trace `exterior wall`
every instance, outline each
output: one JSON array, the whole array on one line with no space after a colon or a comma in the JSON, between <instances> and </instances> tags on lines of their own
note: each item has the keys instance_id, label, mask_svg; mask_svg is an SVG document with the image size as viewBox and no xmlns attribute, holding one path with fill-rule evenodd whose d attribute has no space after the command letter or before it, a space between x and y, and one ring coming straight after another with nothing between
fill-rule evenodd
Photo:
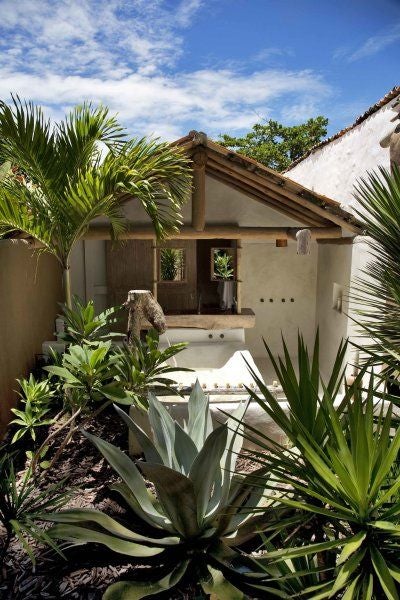
<instances>
[{"instance_id":1,"label":"exterior wall","mask_svg":"<svg viewBox=\"0 0 400 600\"><path fill-rule=\"evenodd\" d=\"M252 354L258 361L268 382L274 377L268 362L262 340L263 336L275 355L282 352L281 335L285 337L291 356L297 356L297 338L298 330L302 333L308 345L313 343L315 332L316 297L318 248L316 243L312 243L310 256L297 256L295 243L291 243L285 248L276 248L274 243L244 243L242 253L242 300L243 306L252 308L256 315L256 328L246 330L246 342Z\"/></svg>"},{"instance_id":2,"label":"exterior wall","mask_svg":"<svg viewBox=\"0 0 400 600\"><path fill-rule=\"evenodd\" d=\"M43 254L39 256L22 244L12 244L7 241L0 241L0 411L0 434L2 434L10 418L10 408L16 404L16 385L15 378L25 377L34 364L35 354L41 353L41 345L44 340L53 338L55 316L59 313L58 303L63 300L61 277L61 271L56 260L51 256Z\"/></svg>"},{"instance_id":3,"label":"exterior wall","mask_svg":"<svg viewBox=\"0 0 400 600\"><path fill-rule=\"evenodd\" d=\"M319 245L318 254L316 309L316 327L319 327L320 339L320 363L321 373L324 379L328 379L341 340L346 338L348 334L348 293L351 275L353 249L352 245L339 246L335 245ZM335 300L335 284L340 287L343 293L342 310L338 311L334 306Z\"/></svg>"},{"instance_id":4,"label":"exterior wall","mask_svg":"<svg viewBox=\"0 0 400 600\"><path fill-rule=\"evenodd\" d=\"M388 147L382 148L379 142L394 129L396 124L391 121L396 115L392 108L397 99L394 99L348 132L317 150L286 173L288 177L315 191L338 201L351 211L358 206L353 194L355 184L369 172L377 170L378 166L390 168L390 151ZM347 337L361 343L357 327L352 319L338 313L331 308L333 282L344 286L345 295L350 298L350 304L345 304L344 309L350 316L354 316L351 298L353 292L355 279L359 277L370 257L367 243L359 236L352 247L328 245L319 247L317 307L317 321L320 325L322 354L322 371L326 373L332 364L340 337Z\"/></svg>"},{"instance_id":5,"label":"exterior wall","mask_svg":"<svg viewBox=\"0 0 400 600\"><path fill-rule=\"evenodd\" d=\"M368 171L376 170L379 164L389 169L390 163L389 148L381 148L380 141L394 129L395 125L391 120L396 114L392 109L395 99L374 113L360 124L342 136L317 150L286 173L288 177L315 191L338 201L348 208L354 207L356 203L353 194L354 186L361 177L365 176Z\"/></svg>"}]
</instances>

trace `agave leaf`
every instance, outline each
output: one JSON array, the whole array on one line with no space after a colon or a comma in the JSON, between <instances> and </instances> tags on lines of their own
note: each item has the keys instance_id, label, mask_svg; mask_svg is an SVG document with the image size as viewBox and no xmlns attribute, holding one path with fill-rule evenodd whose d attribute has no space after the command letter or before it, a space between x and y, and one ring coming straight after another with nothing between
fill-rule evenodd
<instances>
[{"instance_id":1,"label":"agave leaf","mask_svg":"<svg viewBox=\"0 0 400 600\"><path fill-rule=\"evenodd\" d=\"M71 542L75 545L79 545L91 542L101 544L106 546L115 552L136 557L148 557L157 555L164 551L164 547L146 546L141 543L137 543L121 539L113 535L106 534L87 528L75 525L69 524L56 525L50 528L47 533L51 538L67 540Z\"/></svg>"},{"instance_id":2,"label":"agave leaf","mask_svg":"<svg viewBox=\"0 0 400 600\"><path fill-rule=\"evenodd\" d=\"M140 466L146 476L156 487L157 497L165 512L178 532L185 537L193 537L199 533L199 528L197 518L197 504L194 486L191 480L181 473L163 465L144 463Z\"/></svg>"},{"instance_id":3,"label":"agave leaf","mask_svg":"<svg viewBox=\"0 0 400 600\"><path fill-rule=\"evenodd\" d=\"M148 414L150 423L153 433L155 445L160 455L162 456L164 464L174 468L177 466L173 450L174 446L175 430L174 422L170 414L158 399L151 392L149 395L149 405Z\"/></svg>"},{"instance_id":4,"label":"agave leaf","mask_svg":"<svg viewBox=\"0 0 400 600\"><path fill-rule=\"evenodd\" d=\"M201 582L202 587L205 593L210 594L212 599L219 600L241 600L244 598L244 594L237 588L227 581L222 572L208 565L207 568L211 576Z\"/></svg>"},{"instance_id":5,"label":"agave leaf","mask_svg":"<svg viewBox=\"0 0 400 600\"><path fill-rule=\"evenodd\" d=\"M159 580L154 582L148 581L147 582L121 581L111 585L106 591L103 596L103 600L139 600L145 597L157 595L175 586L181 579L186 571L189 561L183 561L176 566L171 572Z\"/></svg>"},{"instance_id":6,"label":"agave leaf","mask_svg":"<svg viewBox=\"0 0 400 600\"><path fill-rule=\"evenodd\" d=\"M139 471L133 462L119 449L113 445L85 431L83 433L98 449L103 455L111 466L121 477L125 482L137 500L143 511L155 527L166 527L167 523L166 518L156 510L150 500L149 493L142 477Z\"/></svg>"},{"instance_id":7,"label":"agave leaf","mask_svg":"<svg viewBox=\"0 0 400 600\"><path fill-rule=\"evenodd\" d=\"M202 448L205 440L212 431L212 422L209 407L209 401L197 379L195 385L192 390L189 398L188 405L189 418L188 421L188 434L194 442L199 450Z\"/></svg>"},{"instance_id":8,"label":"agave leaf","mask_svg":"<svg viewBox=\"0 0 400 600\"><path fill-rule=\"evenodd\" d=\"M147 462L159 464L164 464L161 456L153 442L148 436L133 420L127 413L118 407L119 406L114 405L115 409L119 415L128 426L132 433L136 436L143 451Z\"/></svg>"},{"instance_id":9,"label":"agave leaf","mask_svg":"<svg viewBox=\"0 0 400 600\"><path fill-rule=\"evenodd\" d=\"M95 509L75 509L65 510L58 513L48 513L37 516L43 520L66 524L70 523L85 524L93 523L100 526L111 534L127 540L136 542L149 543L162 546L167 545L174 545L179 543L179 538L175 537L152 538L136 533L125 527L111 517Z\"/></svg>"},{"instance_id":10,"label":"agave leaf","mask_svg":"<svg viewBox=\"0 0 400 600\"><path fill-rule=\"evenodd\" d=\"M207 511L211 493L215 483L217 472L219 476L221 471L220 462L226 446L227 434L227 425L222 425L214 430L207 438L202 448L196 457L190 470L189 477L192 480L197 500L197 516L199 524L202 523Z\"/></svg>"},{"instance_id":11,"label":"agave leaf","mask_svg":"<svg viewBox=\"0 0 400 600\"><path fill-rule=\"evenodd\" d=\"M180 425L178 422L175 422L175 430L174 453L180 469L184 474L188 474L198 453L197 447L193 441Z\"/></svg>"}]
</instances>

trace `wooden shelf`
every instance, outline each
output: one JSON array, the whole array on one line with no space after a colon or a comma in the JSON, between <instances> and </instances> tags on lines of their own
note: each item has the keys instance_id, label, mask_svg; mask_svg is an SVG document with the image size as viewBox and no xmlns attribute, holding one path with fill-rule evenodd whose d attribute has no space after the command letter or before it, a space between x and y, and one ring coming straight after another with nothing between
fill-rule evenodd
<instances>
[{"instance_id":1,"label":"wooden shelf","mask_svg":"<svg viewBox=\"0 0 400 600\"><path fill-rule=\"evenodd\" d=\"M240 314L186 314L166 315L166 319L168 328L196 328L208 330L216 329L253 328L255 325L255 315L252 309L244 308ZM143 325L146 327L147 323Z\"/></svg>"}]
</instances>

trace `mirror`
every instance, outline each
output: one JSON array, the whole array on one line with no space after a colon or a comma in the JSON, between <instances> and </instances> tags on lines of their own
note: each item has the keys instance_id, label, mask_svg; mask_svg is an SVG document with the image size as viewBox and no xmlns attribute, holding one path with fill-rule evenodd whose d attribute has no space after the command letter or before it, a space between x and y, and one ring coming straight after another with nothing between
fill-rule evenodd
<instances>
[{"instance_id":1,"label":"mirror","mask_svg":"<svg viewBox=\"0 0 400 600\"><path fill-rule=\"evenodd\" d=\"M159 273L159 281L168 282L181 282L185 281L185 250L182 248L163 248L160 250Z\"/></svg>"},{"instance_id":2,"label":"mirror","mask_svg":"<svg viewBox=\"0 0 400 600\"><path fill-rule=\"evenodd\" d=\"M223 248L211 248L211 279L214 280L225 281L234 280L236 275L236 257L235 248L227 247Z\"/></svg>"}]
</instances>

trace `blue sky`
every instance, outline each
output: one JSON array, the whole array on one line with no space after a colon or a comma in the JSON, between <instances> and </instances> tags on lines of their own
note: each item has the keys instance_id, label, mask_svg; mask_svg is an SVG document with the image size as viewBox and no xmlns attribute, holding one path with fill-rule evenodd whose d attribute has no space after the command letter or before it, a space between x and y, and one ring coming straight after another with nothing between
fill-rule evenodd
<instances>
[{"instance_id":1,"label":"blue sky","mask_svg":"<svg viewBox=\"0 0 400 600\"><path fill-rule=\"evenodd\" d=\"M329 133L333 133L348 124L395 85L399 84L400 34L400 0L17 0L0 0L0 98L7 99L11 91L43 105L52 118L59 119L69 107L86 99L110 105L133 135L154 134L170 140L179 137L192 129L199 129L215 137L220 133L238 134L249 129L255 122L272 117L290 125L321 113L330 119Z\"/></svg>"}]
</instances>

